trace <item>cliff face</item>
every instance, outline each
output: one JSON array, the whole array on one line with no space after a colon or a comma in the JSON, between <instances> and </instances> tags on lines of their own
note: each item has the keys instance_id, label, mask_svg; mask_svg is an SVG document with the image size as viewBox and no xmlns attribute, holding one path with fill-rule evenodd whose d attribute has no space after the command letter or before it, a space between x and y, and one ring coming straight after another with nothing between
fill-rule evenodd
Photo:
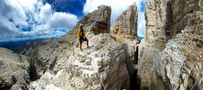
<instances>
[{"instance_id":1,"label":"cliff face","mask_svg":"<svg viewBox=\"0 0 203 90\"><path fill-rule=\"evenodd\" d=\"M76 26L76 27L80 25L78 24L82 24L85 25L84 28L87 32L87 30L91 31L96 35L102 33L109 33L110 25L111 9L110 7L103 5L102 5L98 7L98 9L90 13L81 20L80 20Z\"/></svg>"},{"instance_id":2,"label":"cliff face","mask_svg":"<svg viewBox=\"0 0 203 90\"><path fill-rule=\"evenodd\" d=\"M125 44L125 47L123 47L125 50L125 61L128 72L130 77L130 81L131 89L136 89L136 77L137 71L135 70L135 66L136 66L138 59L137 60L137 55L138 49L137 51L138 46L136 45L140 42L139 41L137 37L137 20L138 16L137 11L137 7L135 3L133 5L129 6L127 10L123 11L123 12L116 20L113 24L110 29L110 34L114 37L116 41L120 43Z\"/></svg>"},{"instance_id":3,"label":"cliff face","mask_svg":"<svg viewBox=\"0 0 203 90\"><path fill-rule=\"evenodd\" d=\"M203 17L203 13L202 9L203 5L202 0L198 0L194 1L191 0L187 1L176 0L172 0L173 14L173 28L172 30L173 38L166 43L166 48L161 52L162 60L165 72L166 77L169 82L168 86L172 89L185 90L189 89L196 90L200 90L203 88L202 79L202 69L203 61L202 63L203 57L202 59L203 53L203 46L202 48L203 42L203 35L202 30L203 22L201 17Z\"/></svg>"},{"instance_id":4,"label":"cliff face","mask_svg":"<svg viewBox=\"0 0 203 90\"><path fill-rule=\"evenodd\" d=\"M137 39L137 17L138 17L136 4L135 3L132 5L125 11L116 19L115 24L114 22L110 29L110 34L114 37L115 37L117 41L121 42L125 40L122 40L126 38L133 39Z\"/></svg>"},{"instance_id":5,"label":"cliff face","mask_svg":"<svg viewBox=\"0 0 203 90\"><path fill-rule=\"evenodd\" d=\"M190 28L186 28L179 34L178 34L166 44L166 48L162 51L160 55L162 56L162 62L164 67L163 68L165 72L165 76L164 76L169 87L174 90L185 90L189 89L196 90L200 90L203 88L202 79L202 69L203 61L202 63L203 57L203 34L200 35L199 33L194 33L194 29Z\"/></svg>"},{"instance_id":6,"label":"cliff face","mask_svg":"<svg viewBox=\"0 0 203 90\"><path fill-rule=\"evenodd\" d=\"M164 48L165 40L166 40L165 35L166 19L166 8L167 4L166 0L147 0L145 13L146 25L145 41L151 45L151 46L156 47L162 49L160 48Z\"/></svg>"},{"instance_id":7,"label":"cliff face","mask_svg":"<svg viewBox=\"0 0 203 90\"><path fill-rule=\"evenodd\" d=\"M186 90L190 89L195 90L202 90L202 82L201 78L202 74L203 46L202 48L203 43L202 22L202 1L200 0L192 1L194 0L164 0L160 1L154 0L148 0L146 7L146 32L145 41L141 42L139 46L138 69L138 76L140 80L140 84L141 89L147 89L164 90L168 89L169 90ZM151 14L155 13L155 15Z\"/></svg>"},{"instance_id":8,"label":"cliff face","mask_svg":"<svg viewBox=\"0 0 203 90\"><path fill-rule=\"evenodd\" d=\"M162 69L161 70L162 66L158 64L161 59L159 53L165 48L166 38L165 32L167 20L167 15L166 17L167 10L166 12L167 6L167 1L165 0L147 0L145 14L146 24L146 28L144 41L142 41L139 45L139 47L138 52L139 50L138 57L138 73L137 75L140 81L140 89L143 90L153 89L156 90L165 90L166 88L162 79L158 74L158 71L164 73Z\"/></svg>"},{"instance_id":9,"label":"cliff face","mask_svg":"<svg viewBox=\"0 0 203 90\"><path fill-rule=\"evenodd\" d=\"M202 24L202 17L203 1L201 0L189 0L185 1L179 0L171 0L172 4L173 12L173 30L172 35L174 36L178 33L182 31L187 26L193 28L191 29L195 29L202 30L202 25L199 24Z\"/></svg>"}]
</instances>

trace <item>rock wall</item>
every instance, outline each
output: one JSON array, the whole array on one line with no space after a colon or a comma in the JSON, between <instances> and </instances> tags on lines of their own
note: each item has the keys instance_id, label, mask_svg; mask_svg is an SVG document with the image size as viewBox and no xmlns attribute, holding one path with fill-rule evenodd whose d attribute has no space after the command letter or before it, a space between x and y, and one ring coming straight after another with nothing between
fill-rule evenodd
<instances>
[{"instance_id":1,"label":"rock wall","mask_svg":"<svg viewBox=\"0 0 203 90\"><path fill-rule=\"evenodd\" d=\"M130 78L130 82L131 88L129 89L135 89L137 88L136 83L136 76L137 70L136 72L135 67L137 63L137 54L136 54L138 50L137 49L138 46L136 46L139 42L137 35L137 21L138 15L136 3L133 3L133 4L129 6L127 10L123 11L123 12L116 20L112 25L110 29L110 34L115 38L117 42L122 43L125 45L124 50L125 48L125 52L126 64L127 68Z\"/></svg>"},{"instance_id":2,"label":"rock wall","mask_svg":"<svg viewBox=\"0 0 203 90\"><path fill-rule=\"evenodd\" d=\"M85 25L84 26L84 28L87 32L87 30L94 31L92 32L96 35L102 33L109 33L110 25L110 24L111 8L109 6L101 5L102 6L98 6L98 9L92 12L87 15L82 19L80 20L76 26L76 27L80 25L81 24Z\"/></svg>"},{"instance_id":3,"label":"rock wall","mask_svg":"<svg viewBox=\"0 0 203 90\"><path fill-rule=\"evenodd\" d=\"M166 10L167 4L166 0L147 0L145 14L146 26L145 41L148 42L151 46L156 47L161 49L165 47L164 46L166 39L165 33L166 23L167 22L166 17L166 12L167 12Z\"/></svg>"},{"instance_id":4,"label":"rock wall","mask_svg":"<svg viewBox=\"0 0 203 90\"><path fill-rule=\"evenodd\" d=\"M137 20L138 16L136 4L135 2L133 5L129 6L129 8L120 15L113 24L110 29L110 34L114 37L115 37L117 41L121 42L125 40L122 39L126 38L133 39L137 39Z\"/></svg>"},{"instance_id":5,"label":"rock wall","mask_svg":"<svg viewBox=\"0 0 203 90\"><path fill-rule=\"evenodd\" d=\"M139 44L138 65L138 79L140 79L140 89L143 90L149 89L156 90L202 90L202 62L203 50L202 44L203 46L202 19L202 12L203 14L202 8L203 0L148 0L146 7L146 33L145 40Z\"/></svg>"},{"instance_id":6,"label":"rock wall","mask_svg":"<svg viewBox=\"0 0 203 90\"><path fill-rule=\"evenodd\" d=\"M195 33L193 28L187 27L179 34L178 34L166 44L166 48L161 52L163 67L165 74L164 78L166 79L165 82L167 82L168 86L171 90L189 90L187 89L194 90L202 90L203 86L202 82L203 70L203 56L203 34Z\"/></svg>"},{"instance_id":7,"label":"rock wall","mask_svg":"<svg viewBox=\"0 0 203 90\"><path fill-rule=\"evenodd\" d=\"M185 28L187 27L185 26L192 27L194 28L192 29L203 29L202 26L202 18L203 12L202 14L203 8L203 1L201 0L185 0L187 1L179 0L170 0L172 1L173 17L173 30L172 35L174 36L178 33L179 33Z\"/></svg>"},{"instance_id":8,"label":"rock wall","mask_svg":"<svg viewBox=\"0 0 203 90\"><path fill-rule=\"evenodd\" d=\"M167 10L167 1L165 0L147 0L145 13L146 27L144 42L143 40L139 45L139 47L138 52L139 50L138 57L138 70L137 74L138 82L140 82L140 89L143 90L147 90L151 89L156 90L166 90L166 87L163 81L163 78L158 74L164 70L158 69L162 67L162 66L159 62L161 61L160 54L159 54L165 47L166 40L167 40L165 31L167 30L165 29L169 29L167 25L168 21Z\"/></svg>"}]
</instances>

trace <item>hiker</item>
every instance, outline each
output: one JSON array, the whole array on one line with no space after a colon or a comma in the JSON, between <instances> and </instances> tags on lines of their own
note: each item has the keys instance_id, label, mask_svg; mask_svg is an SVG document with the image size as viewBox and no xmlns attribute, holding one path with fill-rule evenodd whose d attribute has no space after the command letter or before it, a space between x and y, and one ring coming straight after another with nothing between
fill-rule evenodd
<instances>
[{"instance_id":1,"label":"hiker","mask_svg":"<svg viewBox=\"0 0 203 90\"><path fill-rule=\"evenodd\" d=\"M82 23L79 27L78 32L77 30L77 35L80 45L80 49L82 52L82 43L83 41L87 41L87 47L89 47L88 43L89 43L88 39L86 37L84 31Z\"/></svg>"}]
</instances>

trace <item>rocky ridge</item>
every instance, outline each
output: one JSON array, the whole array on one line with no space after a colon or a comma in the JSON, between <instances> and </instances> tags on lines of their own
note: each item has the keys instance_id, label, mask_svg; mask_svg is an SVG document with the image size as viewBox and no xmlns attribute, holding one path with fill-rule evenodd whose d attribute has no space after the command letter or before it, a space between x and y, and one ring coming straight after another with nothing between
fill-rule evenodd
<instances>
[{"instance_id":1,"label":"rocky ridge","mask_svg":"<svg viewBox=\"0 0 203 90\"><path fill-rule=\"evenodd\" d=\"M69 33L71 32L75 32L80 24L83 24L85 29L86 35L89 40L90 48L85 48L88 46L83 45L84 50L81 52L78 47L77 39L73 38L70 40L66 40L74 43L65 43L61 42L62 40L66 41L64 37L59 41L59 43L54 43L42 46L36 49L30 54L32 58L33 62L32 66L36 74L32 76L36 76L40 78L35 78L33 82L31 82L29 90L38 90L51 88L55 88L59 90L64 90L68 89L75 90L80 89L91 90L115 90L130 89L130 78L132 78L132 74L131 76L128 75L134 73L133 69L132 71L134 60L135 46L133 46L139 42L135 37L130 39L126 39L123 43L116 42L116 40L109 34L110 24L110 15L111 11L110 7L106 6L99 6L98 9L89 14L79 21L75 28L71 31L65 36L67 38L76 36ZM128 15L125 17L130 17L137 18L132 15ZM131 8L130 7L128 13L130 13ZM135 25L131 25L128 27L132 27ZM134 4L133 6L135 9L136 7ZM131 12L137 12L135 10ZM133 63L129 63L130 60ZM126 62L129 62L128 66ZM132 22L136 20L135 18ZM34 54L35 58L33 58ZM131 70L131 72L127 71ZM52 48L50 47L55 46Z\"/></svg>"},{"instance_id":2,"label":"rocky ridge","mask_svg":"<svg viewBox=\"0 0 203 90\"><path fill-rule=\"evenodd\" d=\"M110 17L111 11L110 7L102 5L96 10L89 14L79 21L73 30L72 30L59 40L51 42L48 44L42 45L26 53L27 57L13 53L12 51L5 49L0 49L0 89L9 90L7 89L16 90L26 89L33 90L48 90L52 89L57 90L93 90L121 90L125 89L130 90L138 89L143 90L202 90L203 86L203 79L202 81L203 73L203 30L203 13L202 9L203 5L202 0L147 0L145 13L146 25L145 38L140 44L136 34L137 16L137 9L135 4L132 5L120 15L114 24L110 27ZM80 24L84 24L85 31L90 43L90 49L84 43L83 47L84 49L82 53L78 47L78 43L75 37L75 32Z\"/></svg>"},{"instance_id":3,"label":"rocky ridge","mask_svg":"<svg viewBox=\"0 0 203 90\"><path fill-rule=\"evenodd\" d=\"M116 19L115 24L114 22L110 29L110 34L114 37L115 37L117 41L122 42L125 40L122 40L126 38L131 39L137 39L137 19L138 15L137 10L136 3L132 4L134 5L129 6L129 7L126 11L122 11L124 12Z\"/></svg>"}]
</instances>

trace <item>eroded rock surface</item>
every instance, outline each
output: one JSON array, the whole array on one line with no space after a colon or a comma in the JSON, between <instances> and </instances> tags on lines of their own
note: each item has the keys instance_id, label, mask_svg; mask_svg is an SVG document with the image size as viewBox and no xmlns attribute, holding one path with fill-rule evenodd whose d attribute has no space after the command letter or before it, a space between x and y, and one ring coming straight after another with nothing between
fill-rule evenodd
<instances>
[{"instance_id":1,"label":"eroded rock surface","mask_svg":"<svg viewBox=\"0 0 203 90\"><path fill-rule=\"evenodd\" d=\"M134 5L129 6L129 8L125 11L123 11L123 12L116 20L111 27L110 32L111 35L116 38L117 41L122 42L123 42L125 38L132 39L137 39L137 20L138 16L136 3L132 4Z\"/></svg>"},{"instance_id":2,"label":"eroded rock surface","mask_svg":"<svg viewBox=\"0 0 203 90\"><path fill-rule=\"evenodd\" d=\"M79 43L77 41L77 36L76 38L77 30L78 30L80 25L82 24L87 37L88 38L90 38L94 36L95 35L102 33L109 33L110 31L110 22L111 12L111 8L108 6L102 5L98 7L99 8L93 11L94 12L89 13L85 16L78 22L76 26L60 39L60 42L68 42L68 44L74 46L75 44L78 45Z\"/></svg>"},{"instance_id":3,"label":"eroded rock surface","mask_svg":"<svg viewBox=\"0 0 203 90\"><path fill-rule=\"evenodd\" d=\"M21 55L21 56L17 54L13 53L13 51L7 49L1 48L0 49L0 89L7 90L12 89L10 90L15 90L28 89L28 85L30 81L28 70L28 67L29 65L25 56Z\"/></svg>"},{"instance_id":4,"label":"eroded rock surface","mask_svg":"<svg viewBox=\"0 0 203 90\"><path fill-rule=\"evenodd\" d=\"M86 35L89 40L90 48L87 48L85 41L82 47L83 47L82 53L76 43L63 43L57 42L48 44L37 48L30 54L33 59L33 69L36 70L36 76L40 76L35 81L31 82L29 90L37 90L46 89L51 87L55 88L59 90L68 90L66 89L75 90L79 89L84 90L115 90L130 89L130 79L126 65L127 56L127 51L126 44L116 42L114 38L109 34L110 20L110 15L111 9L106 6L100 6L99 8L86 16L82 20L78 22L75 29L69 32L75 32L79 24L83 24L86 32ZM67 34L66 38L73 38L71 34ZM78 42L76 38L71 40L74 42ZM131 54L128 55L131 59ZM128 44L132 47L134 45ZM129 40L125 42L130 42ZM134 48L130 49L133 50Z\"/></svg>"},{"instance_id":5,"label":"eroded rock surface","mask_svg":"<svg viewBox=\"0 0 203 90\"><path fill-rule=\"evenodd\" d=\"M202 13L201 7L202 5L202 0L196 1L188 0L190 1L178 0L148 0L146 7L146 36L144 41L139 44L138 65L138 77L140 80L140 86L142 90L147 90L151 89L160 90L189 90L187 89L196 90L202 90L202 59L203 52L202 47L203 35L201 27L202 27L202 19L201 21ZM171 34L170 38L167 36Z\"/></svg>"},{"instance_id":6,"label":"eroded rock surface","mask_svg":"<svg viewBox=\"0 0 203 90\"><path fill-rule=\"evenodd\" d=\"M47 87L48 85L52 85L52 84L58 88L63 89L69 89L74 90L76 89L91 90L89 89L98 90L104 89L109 90L115 89L117 90L124 89L128 89L129 87L129 78L128 73L125 62L125 53L123 47L125 45L122 45L118 43L108 34L100 34L96 36L95 36L90 39L90 48L88 48L84 49L82 53L79 48L66 49L63 53L59 54L59 58L57 60L53 69L54 72L49 71L49 70L45 72L46 73L41 76L41 78L31 83L31 85L30 90L40 90Z\"/></svg>"},{"instance_id":7,"label":"eroded rock surface","mask_svg":"<svg viewBox=\"0 0 203 90\"><path fill-rule=\"evenodd\" d=\"M146 26L145 41L149 43L151 45L149 46L155 47L160 49L164 48L164 46L166 39L165 35L166 21L167 23L166 16L166 12L167 12L166 10L167 4L166 0L147 0L145 14Z\"/></svg>"},{"instance_id":8,"label":"eroded rock surface","mask_svg":"<svg viewBox=\"0 0 203 90\"><path fill-rule=\"evenodd\" d=\"M201 0L188 0L184 1L180 0L170 0L172 1L173 15L173 30L172 35L174 36L178 33L180 33L184 28L185 30L186 26L193 28L191 29L195 29L202 30L203 29L202 20L203 12L202 14L203 6L203 1Z\"/></svg>"}]
</instances>

